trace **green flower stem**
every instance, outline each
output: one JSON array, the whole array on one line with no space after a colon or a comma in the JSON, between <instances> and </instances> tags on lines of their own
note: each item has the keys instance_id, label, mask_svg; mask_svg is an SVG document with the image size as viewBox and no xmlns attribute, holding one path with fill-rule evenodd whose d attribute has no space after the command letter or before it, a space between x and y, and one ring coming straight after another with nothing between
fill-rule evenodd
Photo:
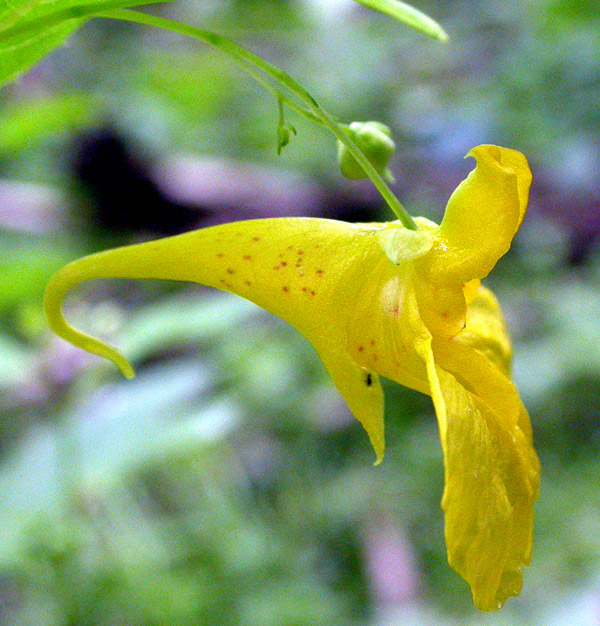
<instances>
[{"instance_id":1,"label":"green flower stem","mask_svg":"<svg viewBox=\"0 0 600 626\"><path fill-rule=\"evenodd\" d=\"M244 63L244 70L254 78L254 80L275 96L279 103L284 103L289 107L311 121L322 125L322 123L320 118L309 110L296 102L290 98L262 76L259 72L254 69L250 63ZM238 63L242 63L241 59L236 59Z\"/></svg>"},{"instance_id":2,"label":"green flower stem","mask_svg":"<svg viewBox=\"0 0 600 626\"><path fill-rule=\"evenodd\" d=\"M305 89L288 74L226 38L209 31L148 14L124 9L96 13L96 17L115 19L156 27L196 39L213 46L231 57L272 93L275 88L256 74L255 67L296 96L306 107L298 105L275 90L276 97L282 97L289 106L305 117L320 124L332 132L347 148L364 170L396 216L407 229L417 230L415 222L367 158L330 114L322 108L306 89Z\"/></svg>"}]
</instances>

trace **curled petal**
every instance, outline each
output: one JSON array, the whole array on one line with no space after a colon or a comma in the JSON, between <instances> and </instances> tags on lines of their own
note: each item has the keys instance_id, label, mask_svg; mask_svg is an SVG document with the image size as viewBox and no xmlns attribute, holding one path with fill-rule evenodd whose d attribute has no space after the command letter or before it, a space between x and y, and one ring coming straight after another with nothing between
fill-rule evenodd
<instances>
[{"instance_id":1,"label":"curled petal","mask_svg":"<svg viewBox=\"0 0 600 626\"><path fill-rule=\"evenodd\" d=\"M477 166L457 188L449 200L444 217L438 231L438 242L431 254L429 271L432 280L448 282L465 283L473 279L485 277L497 262L508 250L525 213L531 179L531 174L525 157L517 151L484 144L471 150L468 156L474 156Z\"/></svg>"}]
</instances>

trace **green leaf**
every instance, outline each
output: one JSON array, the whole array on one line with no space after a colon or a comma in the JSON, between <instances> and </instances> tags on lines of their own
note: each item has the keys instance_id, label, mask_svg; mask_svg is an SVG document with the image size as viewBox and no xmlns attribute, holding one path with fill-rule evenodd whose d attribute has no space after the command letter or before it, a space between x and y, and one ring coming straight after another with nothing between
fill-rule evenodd
<instances>
[{"instance_id":1,"label":"green leaf","mask_svg":"<svg viewBox=\"0 0 600 626\"><path fill-rule=\"evenodd\" d=\"M96 13L111 9L149 4L159 0L0 0L0 86L16 78L29 69L44 56L63 43L70 34Z\"/></svg>"},{"instance_id":2,"label":"green leaf","mask_svg":"<svg viewBox=\"0 0 600 626\"><path fill-rule=\"evenodd\" d=\"M447 42L449 38L442 26L425 14L417 9L399 0L355 0L367 7L388 15L404 23L410 27L428 36L443 42Z\"/></svg>"}]
</instances>

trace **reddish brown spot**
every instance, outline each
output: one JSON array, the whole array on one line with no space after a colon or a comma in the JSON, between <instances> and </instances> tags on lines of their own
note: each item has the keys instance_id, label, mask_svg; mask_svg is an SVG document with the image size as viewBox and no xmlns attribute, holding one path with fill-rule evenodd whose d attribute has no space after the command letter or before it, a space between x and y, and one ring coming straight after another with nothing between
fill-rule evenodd
<instances>
[{"instance_id":1,"label":"reddish brown spot","mask_svg":"<svg viewBox=\"0 0 600 626\"><path fill-rule=\"evenodd\" d=\"M372 359L375 363L378 359L378 356L375 352L372 357Z\"/></svg>"},{"instance_id":2,"label":"reddish brown spot","mask_svg":"<svg viewBox=\"0 0 600 626\"><path fill-rule=\"evenodd\" d=\"M449 317L449 313L445 311L441 313L441 317L444 319L448 319Z\"/></svg>"},{"instance_id":3,"label":"reddish brown spot","mask_svg":"<svg viewBox=\"0 0 600 626\"><path fill-rule=\"evenodd\" d=\"M364 346L360 345L359 347L358 345L358 350L359 352L363 352L364 350Z\"/></svg>"},{"instance_id":4,"label":"reddish brown spot","mask_svg":"<svg viewBox=\"0 0 600 626\"><path fill-rule=\"evenodd\" d=\"M227 268L227 273L231 275L235 274L235 270L232 268Z\"/></svg>"},{"instance_id":5,"label":"reddish brown spot","mask_svg":"<svg viewBox=\"0 0 600 626\"><path fill-rule=\"evenodd\" d=\"M370 342L370 345L373 346L375 345L375 341L373 338Z\"/></svg>"},{"instance_id":6,"label":"reddish brown spot","mask_svg":"<svg viewBox=\"0 0 600 626\"><path fill-rule=\"evenodd\" d=\"M257 242L261 240L261 238L257 236L256 236L251 239L256 242Z\"/></svg>"},{"instance_id":7,"label":"reddish brown spot","mask_svg":"<svg viewBox=\"0 0 600 626\"><path fill-rule=\"evenodd\" d=\"M301 288L301 291L305 293L308 291L308 288L305 286Z\"/></svg>"},{"instance_id":8,"label":"reddish brown spot","mask_svg":"<svg viewBox=\"0 0 600 626\"><path fill-rule=\"evenodd\" d=\"M303 255L304 253L304 251L302 250L298 250L297 254L299 255Z\"/></svg>"},{"instance_id":9,"label":"reddish brown spot","mask_svg":"<svg viewBox=\"0 0 600 626\"><path fill-rule=\"evenodd\" d=\"M324 272L324 271L325 270L319 269L315 271L318 276L322 276Z\"/></svg>"},{"instance_id":10,"label":"reddish brown spot","mask_svg":"<svg viewBox=\"0 0 600 626\"><path fill-rule=\"evenodd\" d=\"M282 261L280 265L283 267L286 267L287 266L287 262L283 261Z\"/></svg>"},{"instance_id":11,"label":"reddish brown spot","mask_svg":"<svg viewBox=\"0 0 600 626\"><path fill-rule=\"evenodd\" d=\"M281 268L280 267L279 265L275 266L272 268L277 271Z\"/></svg>"},{"instance_id":12,"label":"reddish brown spot","mask_svg":"<svg viewBox=\"0 0 600 626\"><path fill-rule=\"evenodd\" d=\"M317 295L315 294L317 293L313 290L311 290L310 294L313 296Z\"/></svg>"},{"instance_id":13,"label":"reddish brown spot","mask_svg":"<svg viewBox=\"0 0 600 626\"><path fill-rule=\"evenodd\" d=\"M225 256L224 253L220 252L215 255L219 258L223 258Z\"/></svg>"},{"instance_id":14,"label":"reddish brown spot","mask_svg":"<svg viewBox=\"0 0 600 626\"><path fill-rule=\"evenodd\" d=\"M252 284L250 280L245 280L244 282L246 286L251 286Z\"/></svg>"},{"instance_id":15,"label":"reddish brown spot","mask_svg":"<svg viewBox=\"0 0 600 626\"><path fill-rule=\"evenodd\" d=\"M283 286L282 289L285 292L289 292L289 287L287 286Z\"/></svg>"},{"instance_id":16,"label":"reddish brown spot","mask_svg":"<svg viewBox=\"0 0 600 626\"><path fill-rule=\"evenodd\" d=\"M251 255L244 255L243 258L244 260L249 261L252 259Z\"/></svg>"},{"instance_id":17,"label":"reddish brown spot","mask_svg":"<svg viewBox=\"0 0 600 626\"><path fill-rule=\"evenodd\" d=\"M220 279L219 282L223 284L226 284L226 281L224 279Z\"/></svg>"},{"instance_id":18,"label":"reddish brown spot","mask_svg":"<svg viewBox=\"0 0 600 626\"><path fill-rule=\"evenodd\" d=\"M399 307L397 306L392 310L392 314L396 316L399 314Z\"/></svg>"}]
</instances>

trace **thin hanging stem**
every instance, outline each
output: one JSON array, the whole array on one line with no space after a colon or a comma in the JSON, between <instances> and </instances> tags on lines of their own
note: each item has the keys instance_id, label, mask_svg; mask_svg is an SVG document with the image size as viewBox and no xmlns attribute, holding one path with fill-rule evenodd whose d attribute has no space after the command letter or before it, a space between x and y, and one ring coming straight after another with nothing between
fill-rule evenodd
<instances>
[{"instance_id":1,"label":"thin hanging stem","mask_svg":"<svg viewBox=\"0 0 600 626\"><path fill-rule=\"evenodd\" d=\"M312 121L320 124L332 132L340 142L344 144L369 177L393 212L405 227L413 230L417 229L416 223L393 193L368 159L342 128L327 111L320 106L310 93L285 72L224 37L209 31L148 14L124 9L117 9L112 11L96 13L96 17L121 20L156 27L196 39L213 46L233 59L256 80L297 112ZM304 106L298 104L283 94L274 86L259 75L256 70L260 70L278 84L291 92Z\"/></svg>"}]
</instances>

